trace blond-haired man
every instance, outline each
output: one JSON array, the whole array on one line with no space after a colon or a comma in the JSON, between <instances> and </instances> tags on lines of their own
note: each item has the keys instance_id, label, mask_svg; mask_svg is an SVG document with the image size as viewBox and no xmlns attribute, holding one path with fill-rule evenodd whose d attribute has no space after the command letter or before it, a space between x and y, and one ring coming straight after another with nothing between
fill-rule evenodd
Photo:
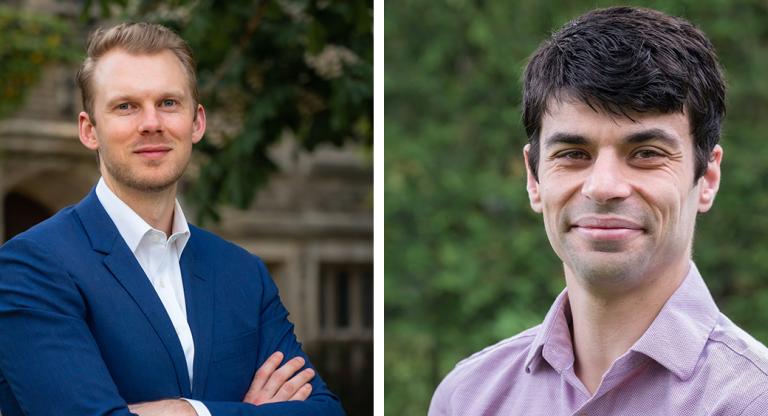
<instances>
[{"instance_id":1,"label":"blond-haired man","mask_svg":"<svg viewBox=\"0 0 768 416\"><path fill-rule=\"evenodd\" d=\"M79 138L84 146L97 152L101 179L86 199L6 243L0 250L0 405L5 416L28 415L343 415L340 404L313 369L297 341L274 284L261 260L236 246L187 223L176 197L178 182L190 160L192 146L204 137L207 116L198 98L193 57L189 46L177 35L161 25L136 23L95 31L89 41L87 58L77 76L85 110L79 114Z\"/></svg>"}]
</instances>

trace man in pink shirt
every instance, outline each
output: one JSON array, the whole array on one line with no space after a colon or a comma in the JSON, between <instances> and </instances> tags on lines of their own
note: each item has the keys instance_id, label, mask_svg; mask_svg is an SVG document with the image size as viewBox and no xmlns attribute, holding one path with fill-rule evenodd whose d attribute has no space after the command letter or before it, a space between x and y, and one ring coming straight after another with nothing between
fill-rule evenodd
<instances>
[{"instance_id":1,"label":"man in pink shirt","mask_svg":"<svg viewBox=\"0 0 768 416\"><path fill-rule=\"evenodd\" d=\"M713 47L704 34L684 20L652 10L622 7L591 11L564 26L534 53L525 72L523 118L529 141L523 150L528 171L527 188L533 210L542 213L549 241L564 265L566 288L556 300L542 324L488 348L460 362L438 387L430 407L429 415L768 415L768 350L720 313L691 258L696 216L711 209L720 183L720 124L725 111L725 85Z\"/></svg>"}]
</instances>

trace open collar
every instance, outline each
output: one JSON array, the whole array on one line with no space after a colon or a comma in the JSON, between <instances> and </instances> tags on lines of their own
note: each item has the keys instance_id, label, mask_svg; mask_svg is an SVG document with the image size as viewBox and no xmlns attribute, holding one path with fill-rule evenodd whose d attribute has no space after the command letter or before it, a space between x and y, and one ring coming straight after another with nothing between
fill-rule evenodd
<instances>
[{"instance_id":1,"label":"open collar","mask_svg":"<svg viewBox=\"0 0 768 416\"><path fill-rule=\"evenodd\" d=\"M720 312L711 296L707 287L694 263L691 261L688 273L682 283L665 304L647 330L629 350L642 354L652 359L683 380L691 376L709 337L716 324ZM525 362L525 370L530 373L544 360L559 372L573 365L574 357L570 325L570 310L567 289L564 289L553 303L533 341Z\"/></svg>"},{"instance_id":2,"label":"open collar","mask_svg":"<svg viewBox=\"0 0 768 416\"><path fill-rule=\"evenodd\" d=\"M720 312L696 266L691 262L688 274L680 286L665 304L652 324L630 350L646 355L683 380L688 379L692 374L710 335L717 322Z\"/></svg>"},{"instance_id":3,"label":"open collar","mask_svg":"<svg viewBox=\"0 0 768 416\"><path fill-rule=\"evenodd\" d=\"M95 192L99 201L132 252L135 253L145 235L155 229L143 219L111 190L106 184L102 177L96 185ZM180 256L189 239L190 230L183 212L177 199L175 200L172 230L172 235L166 237L175 242Z\"/></svg>"}]
</instances>

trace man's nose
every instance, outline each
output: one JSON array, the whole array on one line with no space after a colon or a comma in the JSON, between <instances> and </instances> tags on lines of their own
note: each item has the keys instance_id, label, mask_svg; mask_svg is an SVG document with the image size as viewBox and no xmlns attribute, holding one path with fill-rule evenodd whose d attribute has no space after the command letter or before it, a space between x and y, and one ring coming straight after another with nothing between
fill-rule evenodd
<instances>
[{"instance_id":1,"label":"man's nose","mask_svg":"<svg viewBox=\"0 0 768 416\"><path fill-rule=\"evenodd\" d=\"M149 106L144 110L142 111L140 123L139 128L141 134L151 134L158 133L162 132L162 126L160 118L157 109L153 106Z\"/></svg>"},{"instance_id":2,"label":"man's nose","mask_svg":"<svg viewBox=\"0 0 768 416\"><path fill-rule=\"evenodd\" d=\"M613 200L619 200L629 197L631 193L631 186L628 181L626 175L626 168L619 157L611 155L596 158L582 187L582 194L596 203L602 204L607 203Z\"/></svg>"}]
</instances>

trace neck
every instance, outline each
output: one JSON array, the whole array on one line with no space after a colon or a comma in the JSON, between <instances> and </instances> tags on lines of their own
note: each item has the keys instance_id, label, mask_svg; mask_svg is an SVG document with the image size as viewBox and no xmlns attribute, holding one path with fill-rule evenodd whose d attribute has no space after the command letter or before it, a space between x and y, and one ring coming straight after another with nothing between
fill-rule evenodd
<instances>
[{"instance_id":1,"label":"neck","mask_svg":"<svg viewBox=\"0 0 768 416\"><path fill-rule=\"evenodd\" d=\"M127 205L152 227L164 232L169 236L171 235L176 196L177 185L175 183L162 191L152 192L143 191L121 185L106 175L103 175L104 180L107 185L114 194Z\"/></svg>"},{"instance_id":2,"label":"neck","mask_svg":"<svg viewBox=\"0 0 768 416\"><path fill-rule=\"evenodd\" d=\"M650 326L664 305L685 278L688 266L688 258L681 266L671 267L661 274L655 273L653 277L646 276L639 285L620 293L597 292L585 284L587 280L576 275L565 265L565 271L569 300L573 322L572 334L575 360L574 368L577 376L592 395L598 389L604 375L618 358L629 350Z\"/></svg>"}]
</instances>

